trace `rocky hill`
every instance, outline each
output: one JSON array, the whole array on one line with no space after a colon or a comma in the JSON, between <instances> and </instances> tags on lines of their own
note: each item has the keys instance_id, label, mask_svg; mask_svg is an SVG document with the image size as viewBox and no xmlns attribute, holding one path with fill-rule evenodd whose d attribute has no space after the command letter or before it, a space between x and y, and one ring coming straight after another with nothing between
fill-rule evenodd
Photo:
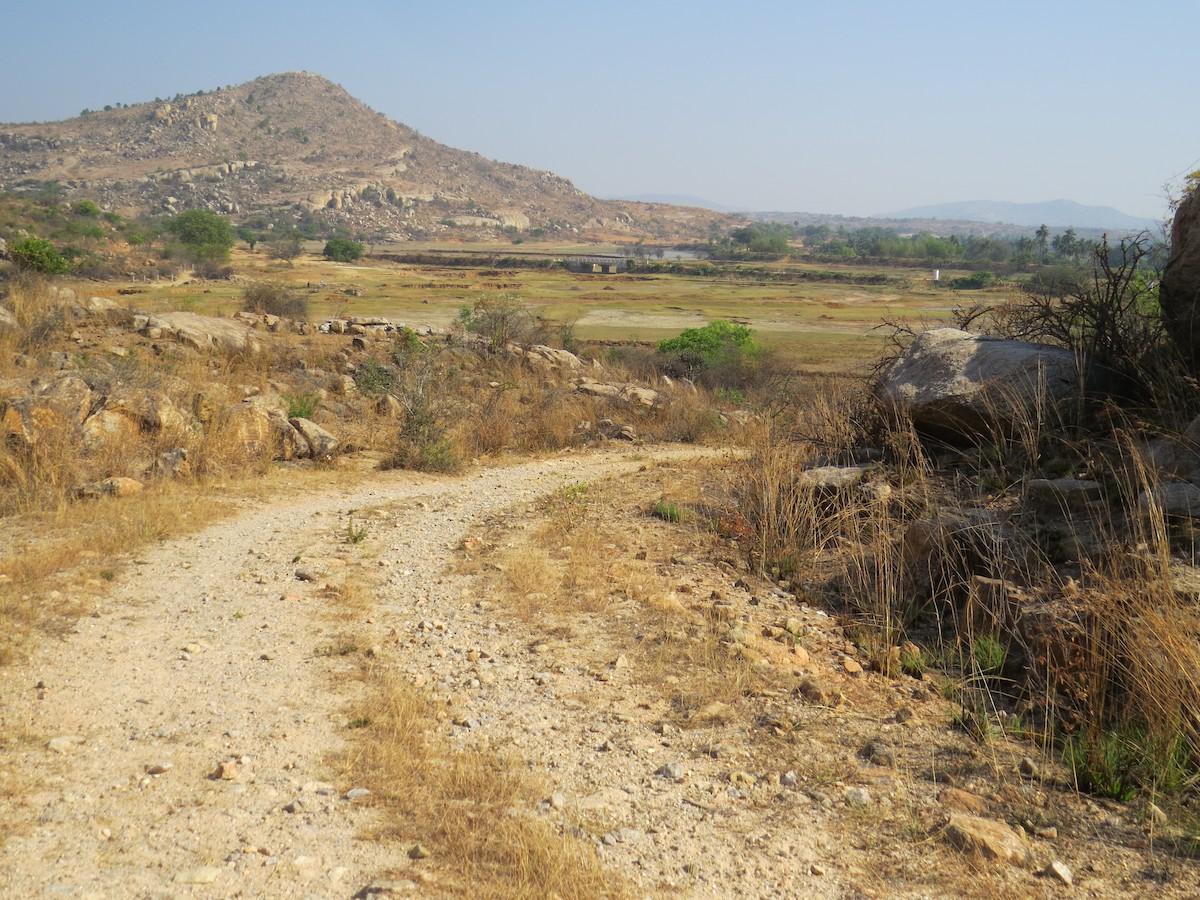
<instances>
[{"instance_id":1,"label":"rocky hill","mask_svg":"<svg viewBox=\"0 0 1200 900\"><path fill-rule=\"evenodd\" d=\"M507 228L525 232L540 229L550 236L607 239L679 239L701 237L729 218L710 210L595 199L553 173L486 159L478 154L447 147L381 115L324 78L308 73L286 73L215 91L94 112L61 122L0 126L0 190L34 190L57 183L69 199L87 198L122 214L170 213L193 207L208 207L243 221L258 218L284 225L313 217L377 239L408 239L446 232L483 236Z\"/></svg>"}]
</instances>

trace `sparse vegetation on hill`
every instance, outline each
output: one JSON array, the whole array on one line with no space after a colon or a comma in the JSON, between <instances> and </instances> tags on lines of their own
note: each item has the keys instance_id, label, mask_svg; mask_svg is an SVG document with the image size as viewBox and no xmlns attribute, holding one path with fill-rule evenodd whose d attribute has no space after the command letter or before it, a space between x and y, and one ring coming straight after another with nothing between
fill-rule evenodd
<instances>
[{"instance_id":1,"label":"sparse vegetation on hill","mask_svg":"<svg viewBox=\"0 0 1200 900\"><path fill-rule=\"evenodd\" d=\"M503 237L510 231L560 237L695 239L705 235L712 223L736 220L704 210L597 200L582 193L564 178L518 165L489 161L475 153L444 146L376 113L324 78L304 72L263 77L249 83L150 103L120 105L64 122L0 126L0 190L59 193L69 201L88 199L102 208L150 214L200 208L237 216L240 225L273 221L276 230L299 227L309 237L385 234L391 241L418 238L450 230L479 237ZM86 198L76 185L88 183Z\"/></svg>"}]
</instances>

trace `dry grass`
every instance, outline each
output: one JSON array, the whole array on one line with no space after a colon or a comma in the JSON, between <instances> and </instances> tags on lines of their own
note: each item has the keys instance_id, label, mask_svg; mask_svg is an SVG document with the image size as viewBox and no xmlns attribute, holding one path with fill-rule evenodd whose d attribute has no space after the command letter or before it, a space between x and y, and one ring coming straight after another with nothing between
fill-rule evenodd
<instances>
[{"instance_id":1,"label":"dry grass","mask_svg":"<svg viewBox=\"0 0 1200 900\"><path fill-rule=\"evenodd\" d=\"M410 844L419 843L428 848L439 873L439 888L456 896L589 898L627 896L628 889L603 869L592 847L558 832L550 822L537 818L532 810L545 791L514 762L484 751L455 750L436 732L437 707L398 677L375 667L365 674L371 696L354 711L355 719L370 723L357 731L346 769L356 782L368 785L387 815L380 836Z\"/></svg>"},{"instance_id":2,"label":"dry grass","mask_svg":"<svg viewBox=\"0 0 1200 900\"><path fill-rule=\"evenodd\" d=\"M453 748L438 729L445 709L411 685L406 677L370 661L358 671L366 696L352 705L347 718L356 724L343 764L346 780L369 787L384 815L377 836L407 845L420 844L430 852L428 867L435 869L441 895L511 898L580 898L629 896L627 886L603 868L592 846L558 830L552 822L536 817L535 808L546 793L543 785L524 771L520 762L486 750ZM332 591L329 616L341 622L366 619L373 601L369 587L359 578L351 575ZM336 648L356 648L367 642L349 629L339 637Z\"/></svg>"},{"instance_id":3,"label":"dry grass","mask_svg":"<svg viewBox=\"0 0 1200 900\"><path fill-rule=\"evenodd\" d=\"M144 545L203 527L221 513L221 504L205 491L165 487L123 499L103 499L88 505L70 504L16 523L10 522L5 530L11 540L11 550L0 558L0 628L4 635L0 648L0 666L12 662L40 630L59 628L78 615L88 585L112 579L124 564L128 554Z\"/></svg>"},{"instance_id":4,"label":"dry grass","mask_svg":"<svg viewBox=\"0 0 1200 900\"><path fill-rule=\"evenodd\" d=\"M710 616L711 601L677 592L675 583L637 546L642 539L654 544L657 553L674 544L677 553L703 553L711 542L702 520L691 517L686 524L669 524L650 517L646 497L664 493L691 508L702 505L701 484L709 477L701 467L682 470L652 469L622 483L568 484L541 503L541 521L507 532L504 544L484 556L484 564L475 569L493 569L488 593L533 628L548 632L565 629L578 636L586 633L588 647L608 660L625 655L635 681L650 695L659 694L675 711L678 724L689 726L711 724L714 709L721 718L737 716L733 705L770 679L754 649L727 641L731 623ZM655 533L647 534L631 523L640 523Z\"/></svg>"},{"instance_id":5,"label":"dry grass","mask_svg":"<svg viewBox=\"0 0 1200 900\"><path fill-rule=\"evenodd\" d=\"M830 607L842 613L870 663L887 674L937 667L953 680L962 708L961 724L978 738L1000 730L1005 713L1024 735L1060 741L1083 786L1117 797L1141 789L1156 795L1187 792L1200 778L1200 622L1192 600L1175 591L1173 563L1193 563L1197 555L1191 525L1170 518L1154 501L1159 477L1127 430L1092 436L1052 409L1030 409L1009 429L982 437L982 447L935 458L910 430L869 428L870 412L851 394L827 398L817 410L757 434L748 462L733 473L723 525L755 565L771 575L804 579ZM1089 509L1029 510L1023 485L1047 474L1077 473L1101 482L1107 502ZM854 447L883 449L886 462L866 476L869 488L815 489L796 473L819 463L850 462Z\"/></svg>"}]
</instances>

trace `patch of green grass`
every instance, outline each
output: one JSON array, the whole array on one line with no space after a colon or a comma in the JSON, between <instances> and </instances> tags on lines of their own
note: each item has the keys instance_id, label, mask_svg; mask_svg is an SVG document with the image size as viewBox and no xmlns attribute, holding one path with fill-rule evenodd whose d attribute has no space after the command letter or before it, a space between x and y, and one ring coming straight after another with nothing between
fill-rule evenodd
<instances>
[{"instance_id":1,"label":"patch of green grass","mask_svg":"<svg viewBox=\"0 0 1200 900\"><path fill-rule=\"evenodd\" d=\"M320 399L315 395L310 394L292 395L284 394L283 399L287 406L287 413L289 418L298 418L311 419L319 405Z\"/></svg>"},{"instance_id":2,"label":"patch of green grass","mask_svg":"<svg viewBox=\"0 0 1200 900\"><path fill-rule=\"evenodd\" d=\"M654 505L651 510L651 515L664 521L671 523L679 523L685 518L685 512L681 507L674 503L659 499Z\"/></svg>"},{"instance_id":3,"label":"patch of green grass","mask_svg":"<svg viewBox=\"0 0 1200 900\"><path fill-rule=\"evenodd\" d=\"M347 526L346 542L352 544L358 544L364 541L367 536L367 531L366 527L356 528L353 515L350 515Z\"/></svg>"}]
</instances>

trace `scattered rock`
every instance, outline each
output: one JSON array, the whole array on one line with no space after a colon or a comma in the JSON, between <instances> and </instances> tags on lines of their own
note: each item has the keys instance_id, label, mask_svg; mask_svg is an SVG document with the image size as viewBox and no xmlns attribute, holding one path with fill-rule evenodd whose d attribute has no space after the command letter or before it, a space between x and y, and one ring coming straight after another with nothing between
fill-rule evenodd
<instances>
[{"instance_id":1,"label":"scattered rock","mask_svg":"<svg viewBox=\"0 0 1200 900\"><path fill-rule=\"evenodd\" d=\"M918 430L946 440L969 443L997 431L1009 431L1035 411L1072 401L1079 393L1079 367L1073 351L1046 345L998 339L949 328L940 328L920 333L881 375L876 392L881 401L912 421Z\"/></svg>"},{"instance_id":2,"label":"scattered rock","mask_svg":"<svg viewBox=\"0 0 1200 900\"><path fill-rule=\"evenodd\" d=\"M943 791L939 796L939 802L947 808L972 815L981 816L988 812L988 803L982 798L977 795L951 786Z\"/></svg>"},{"instance_id":3,"label":"scattered rock","mask_svg":"<svg viewBox=\"0 0 1200 900\"><path fill-rule=\"evenodd\" d=\"M222 870L216 867L207 866L184 871L177 874L174 880L178 883L185 884L211 884L215 882L220 875Z\"/></svg>"},{"instance_id":4,"label":"scattered rock","mask_svg":"<svg viewBox=\"0 0 1200 900\"><path fill-rule=\"evenodd\" d=\"M84 742L84 737L76 735L64 735L50 739L47 744L47 748L51 751L56 753L63 754L67 753Z\"/></svg>"},{"instance_id":5,"label":"scattered rock","mask_svg":"<svg viewBox=\"0 0 1200 900\"><path fill-rule=\"evenodd\" d=\"M1019 766L1020 774L1033 779L1039 779L1041 775L1040 767L1030 757L1026 756L1021 759Z\"/></svg>"},{"instance_id":6,"label":"scattered rock","mask_svg":"<svg viewBox=\"0 0 1200 900\"><path fill-rule=\"evenodd\" d=\"M965 853L976 855L988 860L996 860L1019 864L1023 862L1028 852L1025 840L1005 823L977 816L962 814L952 814L946 826L946 835L949 841Z\"/></svg>"},{"instance_id":7,"label":"scattered rock","mask_svg":"<svg viewBox=\"0 0 1200 900\"><path fill-rule=\"evenodd\" d=\"M1058 881L1062 884L1069 887L1073 885L1073 874L1070 868L1064 863L1058 860L1053 860L1046 868L1043 872L1044 876Z\"/></svg>"},{"instance_id":8,"label":"scattered rock","mask_svg":"<svg viewBox=\"0 0 1200 900\"><path fill-rule=\"evenodd\" d=\"M893 752L882 742L878 740L872 740L859 750L859 754L861 758L874 765L886 767L895 767L895 758Z\"/></svg>"},{"instance_id":9,"label":"scattered rock","mask_svg":"<svg viewBox=\"0 0 1200 900\"><path fill-rule=\"evenodd\" d=\"M430 856L430 851L423 845L419 843L414 845L408 850L407 854L410 859L416 860L426 858Z\"/></svg>"},{"instance_id":10,"label":"scattered rock","mask_svg":"<svg viewBox=\"0 0 1200 900\"><path fill-rule=\"evenodd\" d=\"M868 788L861 786L849 787L845 792L844 797L847 804L852 807L861 808L868 806L871 802L871 796Z\"/></svg>"},{"instance_id":11,"label":"scattered rock","mask_svg":"<svg viewBox=\"0 0 1200 900\"><path fill-rule=\"evenodd\" d=\"M685 770L682 764L677 762L673 762L662 765L654 774L667 779L676 782L684 780L685 775Z\"/></svg>"}]
</instances>

